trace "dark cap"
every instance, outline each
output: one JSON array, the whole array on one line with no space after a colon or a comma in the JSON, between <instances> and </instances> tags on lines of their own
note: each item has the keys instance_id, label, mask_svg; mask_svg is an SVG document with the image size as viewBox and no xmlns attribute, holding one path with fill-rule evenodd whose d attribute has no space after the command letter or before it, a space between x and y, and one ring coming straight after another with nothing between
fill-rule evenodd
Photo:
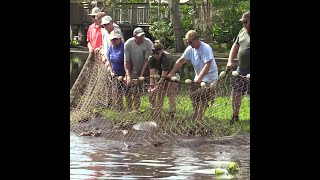
<instances>
[{"instance_id":1,"label":"dark cap","mask_svg":"<svg viewBox=\"0 0 320 180\"><path fill-rule=\"evenodd\" d=\"M161 51L163 48L163 46L159 43L155 43L152 47L152 51L155 52Z\"/></svg>"},{"instance_id":2,"label":"dark cap","mask_svg":"<svg viewBox=\"0 0 320 180\"><path fill-rule=\"evenodd\" d=\"M249 21L250 19L250 11L246 11L248 12L243 13L242 17L239 21L243 22L244 21Z\"/></svg>"}]
</instances>

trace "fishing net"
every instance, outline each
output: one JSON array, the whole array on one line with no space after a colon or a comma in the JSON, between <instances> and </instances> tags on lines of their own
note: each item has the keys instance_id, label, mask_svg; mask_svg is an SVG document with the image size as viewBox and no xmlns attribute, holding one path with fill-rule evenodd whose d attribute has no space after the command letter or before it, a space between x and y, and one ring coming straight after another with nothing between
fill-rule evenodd
<instances>
[{"instance_id":1,"label":"fishing net","mask_svg":"<svg viewBox=\"0 0 320 180\"><path fill-rule=\"evenodd\" d=\"M142 77L133 80L134 82L131 86L127 86L123 77L113 77L102 62L100 53L90 53L70 91L70 130L77 135L100 137L120 143L129 148L140 148L149 145L156 147L166 144L173 144L181 148L214 148L218 151L226 148L232 151L242 152L243 158L220 160L228 166L221 170L216 169L215 174L221 173L234 174L249 179L250 165L249 153L250 145L249 127L250 119L250 77L237 75L235 71L231 73L222 71L218 80L211 84L197 84L187 78L176 76L170 79L166 79L156 90L150 92L150 78ZM231 86L239 87L237 91L242 92L243 98L240 111L240 121L230 125L232 115ZM159 75L154 75L154 81L159 81ZM232 165L236 162L236 166Z\"/></svg>"},{"instance_id":2,"label":"fishing net","mask_svg":"<svg viewBox=\"0 0 320 180\"><path fill-rule=\"evenodd\" d=\"M197 147L197 141L194 141L195 138L209 138L212 140L233 135L237 132L248 131L248 125L250 121L249 112L250 98L249 91L244 92L240 111L243 113L240 123L230 124L230 120L232 116L231 93L231 84L235 83L249 89L250 81L250 77L245 77L225 72L221 72L218 80L211 84L200 83L194 83L189 79L185 79L175 76L170 79L166 79L155 91L150 91L150 77L141 77L132 81L134 82L131 86L127 86L123 77L113 77L101 61L101 54L99 53L90 53L79 75L70 91L70 118L71 130L78 135L95 136L100 136L114 140L142 145L151 144L155 146L165 143L188 143L188 139L193 139L192 143ZM156 82L159 81L160 76L155 74L154 78ZM247 144L250 140L245 140Z\"/></svg>"}]
</instances>

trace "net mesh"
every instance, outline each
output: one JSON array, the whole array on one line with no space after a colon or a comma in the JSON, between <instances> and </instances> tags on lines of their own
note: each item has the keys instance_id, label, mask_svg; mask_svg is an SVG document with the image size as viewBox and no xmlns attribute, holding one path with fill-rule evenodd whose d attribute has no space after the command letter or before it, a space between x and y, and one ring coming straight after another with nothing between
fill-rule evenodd
<instances>
[{"instance_id":1,"label":"net mesh","mask_svg":"<svg viewBox=\"0 0 320 180\"><path fill-rule=\"evenodd\" d=\"M230 72L223 75L221 73L217 82L210 84L200 84L192 82L190 79L181 80L177 79L167 79L154 91L150 91L150 78L141 78L133 80L134 84L129 87L124 83L123 77L112 77L103 63L101 63L101 54L97 53L90 53L78 77L70 91L70 118L71 130L79 135L96 136L100 136L114 140L125 142L130 146L149 145L157 146L166 143L188 144L194 146L199 146L199 143L207 142L204 138L209 138L213 141L219 140L223 137L232 136L235 132L248 131L248 124L250 119L249 112L245 112L242 119L247 119L241 123L230 124L230 120L232 116L231 93L231 83L244 83L246 87L250 85L249 77L236 76L234 79ZM241 111L249 111L250 97L249 93L247 90L244 95L241 107ZM233 144L249 144L249 140L247 136L246 138L235 140ZM157 83L159 79L159 75L153 77ZM202 141L194 140L197 138L202 138Z\"/></svg>"}]
</instances>

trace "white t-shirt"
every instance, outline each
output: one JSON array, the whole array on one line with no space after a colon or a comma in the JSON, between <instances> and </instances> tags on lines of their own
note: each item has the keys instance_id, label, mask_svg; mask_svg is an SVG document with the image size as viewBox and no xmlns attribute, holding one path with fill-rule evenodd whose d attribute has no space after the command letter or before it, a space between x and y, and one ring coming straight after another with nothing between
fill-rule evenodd
<instances>
[{"instance_id":1,"label":"white t-shirt","mask_svg":"<svg viewBox=\"0 0 320 180\"><path fill-rule=\"evenodd\" d=\"M183 54L184 59L187 61L191 62L194 68L195 73L195 77L196 79L207 62L212 61L211 66L207 74L204 76L202 81L209 83L211 83L218 78L218 70L216 62L213 53L212 49L207 43L201 42L200 47L197 49L193 48L189 45L185 50Z\"/></svg>"}]
</instances>

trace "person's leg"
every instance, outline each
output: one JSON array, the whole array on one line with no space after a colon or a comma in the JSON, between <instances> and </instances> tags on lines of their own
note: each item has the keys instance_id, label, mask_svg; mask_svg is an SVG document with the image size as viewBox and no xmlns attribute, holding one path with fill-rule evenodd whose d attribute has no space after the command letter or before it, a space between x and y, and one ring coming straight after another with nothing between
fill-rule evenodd
<instances>
[{"instance_id":1,"label":"person's leg","mask_svg":"<svg viewBox=\"0 0 320 180\"><path fill-rule=\"evenodd\" d=\"M140 112L141 98L141 92L139 92L143 89L140 89L140 84L136 84L132 87L133 89L133 107L135 111Z\"/></svg>"},{"instance_id":2,"label":"person's leg","mask_svg":"<svg viewBox=\"0 0 320 180\"><path fill-rule=\"evenodd\" d=\"M156 96L156 98L157 96L155 105L154 116L156 116L157 118L161 117L161 113L163 109L163 107L165 95L163 92L159 91L158 91Z\"/></svg>"},{"instance_id":3,"label":"person's leg","mask_svg":"<svg viewBox=\"0 0 320 180\"><path fill-rule=\"evenodd\" d=\"M125 95L126 105L126 111L128 112L132 111L133 97L132 92L129 91L131 91L131 87L127 86L126 85L124 92L125 92L124 97Z\"/></svg>"},{"instance_id":4,"label":"person's leg","mask_svg":"<svg viewBox=\"0 0 320 180\"><path fill-rule=\"evenodd\" d=\"M199 104L199 110L197 120L202 121L204 117L205 112L208 106L208 101L206 100L202 101L200 101Z\"/></svg>"},{"instance_id":5,"label":"person's leg","mask_svg":"<svg viewBox=\"0 0 320 180\"><path fill-rule=\"evenodd\" d=\"M114 103L113 100L112 95L113 97L112 92L112 88L113 84L111 79L109 78L107 78L106 93L106 99L108 107L111 108Z\"/></svg>"},{"instance_id":6,"label":"person's leg","mask_svg":"<svg viewBox=\"0 0 320 180\"><path fill-rule=\"evenodd\" d=\"M190 97L192 104L193 110L193 114L192 118L194 121L197 117L198 113L198 104L197 102L199 101L198 97L197 97L195 92L197 88L196 87L193 83L191 86L190 93Z\"/></svg>"},{"instance_id":7,"label":"person's leg","mask_svg":"<svg viewBox=\"0 0 320 180\"><path fill-rule=\"evenodd\" d=\"M139 94L134 94L133 98L134 110L138 111L139 112L140 111L141 99L141 95Z\"/></svg>"},{"instance_id":8,"label":"person's leg","mask_svg":"<svg viewBox=\"0 0 320 180\"><path fill-rule=\"evenodd\" d=\"M233 113L232 114L232 121L234 122L239 120L239 113L241 105L242 98L243 94L247 91L248 87L248 82L247 80L242 78L243 77L234 77L232 80L232 91L231 95L232 109Z\"/></svg>"},{"instance_id":9,"label":"person's leg","mask_svg":"<svg viewBox=\"0 0 320 180\"><path fill-rule=\"evenodd\" d=\"M199 104L196 99L191 99L193 107L194 112L192 118L193 116L193 120L196 120L198 118Z\"/></svg>"},{"instance_id":10,"label":"person's leg","mask_svg":"<svg viewBox=\"0 0 320 180\"><path fill-rule=\"evenodd\" d=\"M108 90L110 94L108 95L109 97L108 96L108 101L107 101L109 105L110 108L114 110L117 110L117 95L118 97L117 90L117 83L116 79L112 78L114 79L111 79L111 86L107 87L107 92Z\"/></svg>"},{"instance_id":11,"label":"person's leg","mask_svg":"<svg viewBox=\"0 0 320 180\"><path fill-rule=\"evenodd\" d=\"M118 93L118 100L117 105L118 103L118 111L122 111L123 109L123 94L122 93Z\"/></svg>"},{"instance_id":12,"label":"person's leg","mask_svg":"<svg viewBox=\"0 0 320 180\"><path fill-rule=\"evenodd\" d=\"M122 83L121 81L117 81L117 86L115 90L114 88L115 95L116 96L114 96L116 100L115 103L115 104L117 108L116 110L118 111L122 111L123 107L123 94L122 87Z\"/></svg>"},{"instance_id":13,"label":"person's leg","mask_svg":"<svg viewBox=\"0 0 320 180\"><path fill-rule=\"evenodd\" d=\"M175 118L174 117L176 110L177 89L177 87L176 83L173 82L169 82L168 86L168 90L167 94L169 101L169 114L171 118Z\"/></svg>"},{"instance_id":14,"label":"person's leg","mask_svg":"<svg viewBox=\"0 0 320 180\"><path fill-rule=\"evenodd\" d=\"M155 104L156 100L156 93L158 92L150 92L148 93L149 97L149 101L151 108L151 110L154 110L156 106Z\"/></svg>"},{"instance_id":15,"label":"person's leg","mask_svg":"<svg viewBox=\"0 0 320 180\"><path fill-rule=\"evenodd\" d=\"M119 103L120 111L124 110L124 101L123 103L124 99L124 96L126 92L126 85L123 81L119 81L119 83L118 90L117 88L120 98L119 96L120 101Z\"/></svg>"},{"instance_id":16,"label":"person's leg","mask_svg":"<svg viewBox=\"0 0 320 180\"><path fill-rule=\"evenodd\" d=\"M233 115L233 119L231 120L238 121L239 117L238 119L239 115L239 112L241 104L242 97L242 93L240 92L233 91L232 94L232 105Z\"/></svg>"},{"instance_id":17,"label":"person's leg","mask_svg":"<svg viewBox=\"0 0 320 180\"><path fill-rule=\"evenodd\" d=\"M173 118L176 112L176 98L175 94L171 94L168 96L169 102L169 114L171 118Z\"/></svg>"},{"instance_id":18,"label":"person's leg","mask_svg":"<svg viewBox=\"0 0 320 180\"><path fill-rule=\"evenodd\" d=\"M126 103L126 111L129 112L132 110L132 105L133 101L132 98L132 94L127 94L125 95Z\"/></svg>"}]
</instances>

